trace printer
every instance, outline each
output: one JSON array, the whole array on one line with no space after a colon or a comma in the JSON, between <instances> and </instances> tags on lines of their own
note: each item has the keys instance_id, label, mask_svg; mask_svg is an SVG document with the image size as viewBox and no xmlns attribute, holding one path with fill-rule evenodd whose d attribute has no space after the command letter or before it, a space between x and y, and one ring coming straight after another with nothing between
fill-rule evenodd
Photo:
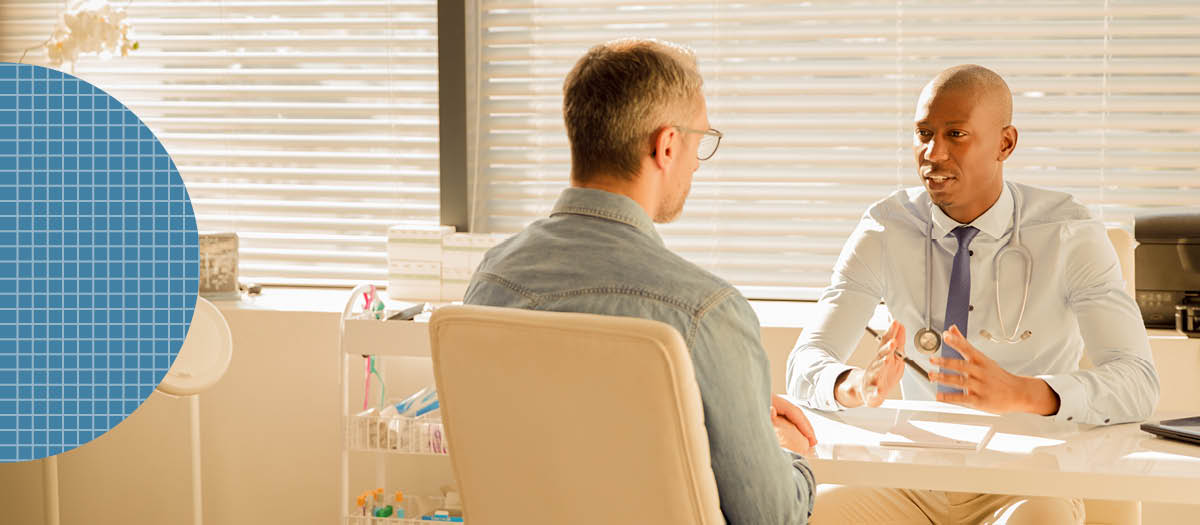
<instances>
[{"instance_id":1,"label":"printer","mask_svg":"<svg viewBox=\"0 0 1200 525\"><path fill-rule=\"evenodd\" d=\"M1136 299L1147 328L1174 328L1191 338L1200 338L1200 208L1140 215L1135 218L1134 237L1138 244L1135 250L1135 277Z\"/></svg>"}]
</instances>

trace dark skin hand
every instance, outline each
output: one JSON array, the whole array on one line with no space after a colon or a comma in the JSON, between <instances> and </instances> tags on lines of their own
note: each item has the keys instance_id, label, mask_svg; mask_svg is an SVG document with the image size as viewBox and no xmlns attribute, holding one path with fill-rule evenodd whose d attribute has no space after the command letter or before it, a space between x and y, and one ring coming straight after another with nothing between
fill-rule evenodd
<instances>
[{"instance_id":1,"label":"dark skin hand","mask_svg":"<svg viewBox=\"0 0 1200 525\"><path fill-rule=\"evenodd\" d=\"M1035 377L1021 376L1010 373L969 343L955 325L943 333L944 343L955 349L963 356L962 360L937 357L931 358L930 362L943 371L930 373L930 379L935 383L961 389L962 393L937 393L937 400L999 414L1014 412L1023 412L1044 415L1052 415L1058 412L1060 400L1057 394L1044 380ZM957 371L959 375L943 373L944 370Z\"/></svg>"}]
</instances>

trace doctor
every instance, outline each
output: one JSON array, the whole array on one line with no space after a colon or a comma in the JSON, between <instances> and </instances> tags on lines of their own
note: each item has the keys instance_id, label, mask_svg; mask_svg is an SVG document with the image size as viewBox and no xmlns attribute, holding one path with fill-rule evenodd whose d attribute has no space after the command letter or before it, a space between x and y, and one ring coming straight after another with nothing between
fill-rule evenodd
<instances>
[{"instance_id":1,"label":"doctor","mask_svg":"<svg viewBox=\"0 0 1200 525\"><path fill-rule=\"evenodd\" d=\"M942 71L924 87L918 99L913 130L913 150L922 186L898 191L869 208L846 243L819 303L818 313L788 358L787 392L812 408L831 410L878 405L898 383L904 399L939 400L995 413L1026 412L1075 423L1114 424L1145 419L1155 408L1160 387L1137 305L1125 290L1117 258L1102 224L1069 195L1003 180L1003 163L1016 148L1019 133L1011 123L1012 96L1004 80L990 69L965 64ZM837 486L820 488L812 523L1079 523L1084 518L1080 500ZM895 320L882 340L879 351L865 369L845 365L881 298ZM932 383L907 369L901 357L907 355L929 370ZM1078 365L1085 349L1094 367L1082 371Z\"/></svg>"}]
</instances>

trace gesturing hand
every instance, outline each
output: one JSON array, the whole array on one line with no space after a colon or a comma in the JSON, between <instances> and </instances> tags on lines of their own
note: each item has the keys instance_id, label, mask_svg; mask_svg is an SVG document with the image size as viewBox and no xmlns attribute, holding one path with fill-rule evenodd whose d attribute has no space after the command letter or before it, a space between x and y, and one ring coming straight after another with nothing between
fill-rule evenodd
<instances>
[{"instance_id":1,"label":"gesturing hand","mask_svg":"<svg viewBox=\"0 0 1200 525\"><path fill-rule=\"evenodd\" d=\"M881 339L879 349L875 357L866 367L861 376L861 385L859 389L864 404L871 407L877 407L883 402L887 395L898 383L903 375L905 366L903 359L906 338L904 326L898 321L893 321L888 330Z\"/></svg>"},{"instance_id":2,"label":"gesturing hand","mask_svg":"<svg viewBox=\"0 0 1200 525\"><path fill-rule=\"evenodd\" d=\"M1025 412L1047 415L1056 414L1059 406L1059 398L1046 382L1035 377L1018 376L1007 371L968 342L955 325L943 333L943 342L962 354L963 360L934 357L930 359L931 363L941 368L940 372L930 372L930 380L935 383L960 389L961 393L937 393L937 400L965 406L994 413ZM941 370L956 371L959 375L945 373Z\"/></svg>"}]
</instances>

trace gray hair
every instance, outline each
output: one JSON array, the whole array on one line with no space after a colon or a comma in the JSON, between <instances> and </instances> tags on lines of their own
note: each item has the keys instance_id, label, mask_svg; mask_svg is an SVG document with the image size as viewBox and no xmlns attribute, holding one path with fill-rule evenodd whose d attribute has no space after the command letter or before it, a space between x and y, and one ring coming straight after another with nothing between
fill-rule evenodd
<instances>
[{"instance_id":1,"label":"gray hair","mask_svg":"<svg viewBox=\"0 0 1200 525\"><path fill-rule=\"evenodd\" d=\"M594 46L571 69L564 82L563 114L572 156L572 180L585 182L603 173L630 180L640 171L640 165L655 132L662 127L686 121L697 109L700 101L702 81L693 51L685 47L664 41L636 39L622 39Z\"/></svg>"}]
</instances>

